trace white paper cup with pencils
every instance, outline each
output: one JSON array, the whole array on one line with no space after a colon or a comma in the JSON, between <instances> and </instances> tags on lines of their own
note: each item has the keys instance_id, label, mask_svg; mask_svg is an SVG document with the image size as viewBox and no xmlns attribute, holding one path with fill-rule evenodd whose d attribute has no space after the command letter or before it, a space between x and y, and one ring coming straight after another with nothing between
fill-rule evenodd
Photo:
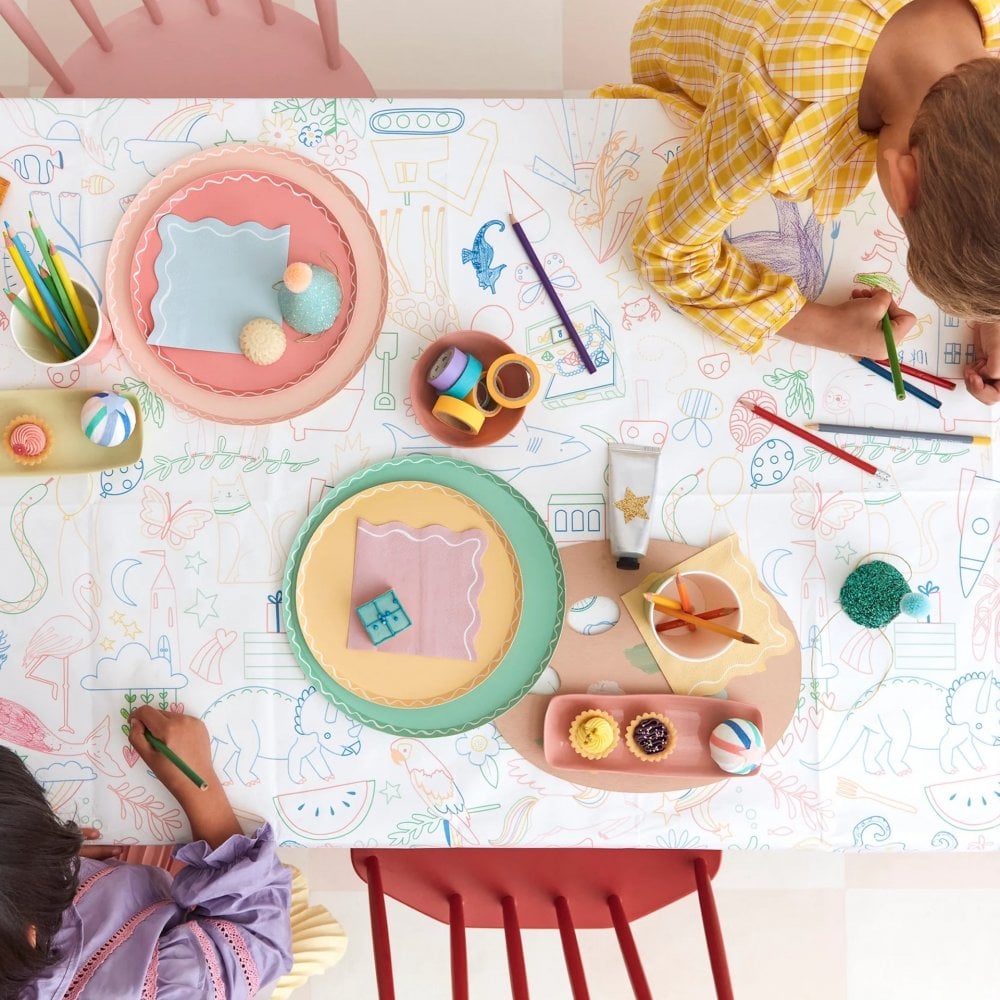
<instances>
[{"instance_id":1,"label":"white paper cup with pencils","mask_svg":"<svg viewBox=\"0 0 1000 1000\"><path fill-rule=\"evenodd\" d=\"M74 365L88 365L99 361L107 354L113 339L110 327L89 290L75 279L71 280L80 308L92 334L91 338L83 343L83 350L59 330L43 322L34 308L27 289L23 288L10 303L10 329L15 343L23 355L32 361L50 368L68 368Z\"/></svg>"},{"instance_id":2,"label":"white paper cup with pencils","mask_svg":"<svg viewBox=\"0 0 1000 1000\"><path fill-rule=\"evenodd\" d=\"M671 615L670 610L663 610L648 602L647 609L649 623L660 646L671 655L683 660L698 662L708 661L725 653L736 640L719 632L702 626L691 631ZM707 621L738 633L742 625L742 609L739 596L729 583L715 574L702 571L691 571L683 574L683 581L695 615L712 615ZM681 598L675 576L667 579L653 592L657 595L679 602ZM713 613L725 610L731 612L722 616ZM677 623L677 627L662 627L667 623Z\"/></svg>"}]
</instances>

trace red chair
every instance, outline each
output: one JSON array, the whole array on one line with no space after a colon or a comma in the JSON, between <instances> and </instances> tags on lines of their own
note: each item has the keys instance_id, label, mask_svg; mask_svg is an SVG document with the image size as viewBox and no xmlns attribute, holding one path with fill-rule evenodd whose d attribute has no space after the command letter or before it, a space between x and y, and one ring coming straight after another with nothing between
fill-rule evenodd
<instances>
[{"instance_id":1,"label":"red chair","mask_svg":"<svg viewBox=\"0 0 1000 1000\"><path fill-rule=\"evenodd\" d=\"M361 67L339 42L337 0L314 0L318 23L272 0L149 0L104 26L90 0L70 0L92 36L61 65L15 0L0 0L0 14L32 55L54 79L45 96L104 97L275 97L311 96L370 97L375 93Z\"/></svg>"},{"instance_id":2,"label":"red chair","mask_svg":"<svg viewBox=\"0 0 1000 1000\"><path fill-rule=\"evenodd\" d=\"M513 1000L528 1000L529 996L520 928L558 928L574 1000L590 1000L575 929L614 927L636 1000L653 1000L629 924L697 890L718 1000L734 1000L711 883L720 866L721 852L701 851L564 849L426 849L352 850L352 865L368 886L379 1000L395 1000L385 895L450 926L452 1000L469 1000L465 928L504 928Z\"/></svg>"}]
</instances>

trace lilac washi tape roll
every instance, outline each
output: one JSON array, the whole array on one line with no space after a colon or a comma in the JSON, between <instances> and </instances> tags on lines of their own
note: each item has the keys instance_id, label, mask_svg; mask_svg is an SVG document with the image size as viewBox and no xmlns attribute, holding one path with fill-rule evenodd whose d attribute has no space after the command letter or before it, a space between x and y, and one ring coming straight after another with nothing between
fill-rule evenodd
<instances>
[{"instance_id":1,"label":"lilac washi tape roll","mask_svg":"<svg viewBox=\"0 0 1000 1000\"><path fill-rule=\"evenodd\" d=\"M468 356L456 347L449 347L440 354L429 370L427 377L428 384L440 393L446 392L460 379L467 366Z\"/></svg>"}]
</instances>

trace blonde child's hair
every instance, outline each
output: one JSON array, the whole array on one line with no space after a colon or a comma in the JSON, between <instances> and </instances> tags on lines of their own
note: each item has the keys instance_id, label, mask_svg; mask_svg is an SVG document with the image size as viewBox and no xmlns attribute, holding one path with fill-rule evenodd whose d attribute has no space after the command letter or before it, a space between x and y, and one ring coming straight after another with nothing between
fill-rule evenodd
<instances>
[{"instance_id":1,"label":"blonde child's hair","mask_svg":"<svg viewBox=\"0 0 1000 1000\"><path fill-rule=\"evenodd\" d=\"M917 157L919 185L916 203L900 220L909 242L907 269L914 284L943 310L968 320L993 321L1000 319L1000 59L982 58L964 63L935 83L924 99L910 131L910 145Z\"/></svg>"}]
</instances>

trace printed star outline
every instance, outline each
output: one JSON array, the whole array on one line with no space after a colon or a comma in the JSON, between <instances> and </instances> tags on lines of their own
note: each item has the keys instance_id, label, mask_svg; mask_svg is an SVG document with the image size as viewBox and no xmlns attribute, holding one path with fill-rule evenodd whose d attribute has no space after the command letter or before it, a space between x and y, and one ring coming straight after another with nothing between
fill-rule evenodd
<instances>
[{"instance_id":1,"label":"printed star outline","mask_svg":"<svg viewBox=\"0 0 1000 1000\"><path fill-rule=\"evenodd\" d=\"M856 551L850 543L851 542L847 542L842 545L837 545L836 548L837 552L836 559L842 560L849 565L854 556L858 554Z\"/></svg>"},{"instance_id":2,"label":"printed star outline","mask_svg":"<svg viewBox=\"0 0 1000 1000\"><path fill-rule=\"evenodd\" d=\"M636 518L650 519L645 507L651 499L651 495L638 496L627 486L623 498L615 502L614 506L623 513L626 525Z\"/></svg>"},{"instance_id":3,"label":"printed star outline","mask_svg":"<svg viewBox=\"0 0 1000 1000\"><path fill-rule=\"evenodd\" d=\"M197 618L199 627L203 627L206 622L210 619L219 617L217 610L215 605L219 595L217 594L210 595L203 592L199 589L196 589L196 601L189 608L184 609L184 613L193 615Z\"/></svg>"}]
</instances>

